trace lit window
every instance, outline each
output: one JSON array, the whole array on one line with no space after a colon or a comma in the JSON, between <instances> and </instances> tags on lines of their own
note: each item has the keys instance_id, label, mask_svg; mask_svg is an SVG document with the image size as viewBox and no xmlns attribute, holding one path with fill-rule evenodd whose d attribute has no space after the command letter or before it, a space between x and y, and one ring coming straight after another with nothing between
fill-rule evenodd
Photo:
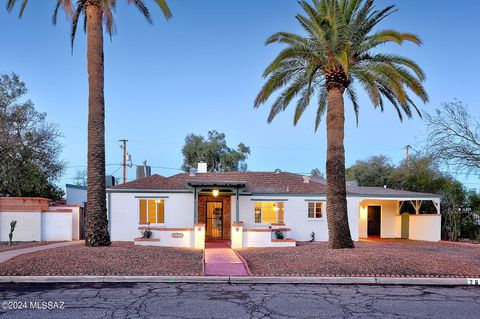
<instances>
[{"instance_id":1,"label":"lit window","mask_svg":"<svg viewBox=\"0 0 480 319\"><path fill-rule=\"evenodd\" d=\"M311 219L318 219L322 218L322 209L323 203L321 202L309 202L308 205L308 218Z\"/></svg>"},{"instance_id":2,"label":"lit window","mask_svg":"<svg viewBox=\"0 0 480 319\"><path fill-rule=\"evenodd\" d=\"M164 209L165 205L164 200L148 199L140 199L139 202L139 216L140 224L144 224L148 223L155 224L164 224Z\"/></svg>"},{"instance_id":3,"label":"lit window","mask_svg":"<svg viewBox=\"0 0 480 319\"><path fill-rule=\"evenodd\" d=\"M255 223L269 224L274 223L284 223L284 202L255 202Z\"/></svg>"}]
</instances>

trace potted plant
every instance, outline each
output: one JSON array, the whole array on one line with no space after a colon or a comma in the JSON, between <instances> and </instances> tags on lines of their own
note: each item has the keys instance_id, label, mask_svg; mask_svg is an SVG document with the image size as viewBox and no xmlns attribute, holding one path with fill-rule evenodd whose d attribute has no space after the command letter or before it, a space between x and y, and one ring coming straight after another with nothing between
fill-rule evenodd
<instances>
[{"instance_id":1,"label":"potted plant","mask_svg":"<svg viewBox=\"0 0 480 319\"><path fill-rule=\"evenodd\" d=\"M277 240L281 240L285 239L284 233L281 231L277 230L276 232L275 230L275 236Z\"/></svg>"},{"instance_id":2,"label":"potted plant","mask_svg":"<svg viewBox=\"0 0 480 319\"><path fill-rule=\"evenodd\" d=\"M141 233L141 238L146 239L148 239L152 237L152 232L149 227L150 223L147 223L147 225L146 229L142 230Z\"/></svg>"}]
</instances>

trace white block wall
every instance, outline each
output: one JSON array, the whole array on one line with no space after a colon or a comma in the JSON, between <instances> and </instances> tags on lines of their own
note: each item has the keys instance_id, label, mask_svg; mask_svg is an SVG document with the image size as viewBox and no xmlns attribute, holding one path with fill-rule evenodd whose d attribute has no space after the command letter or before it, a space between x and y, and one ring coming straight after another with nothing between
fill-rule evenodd
<instances>
[{"instance_id":1,"label":"white block wall","mask_svg":"<svg viewBox=\"0 0 480 319\"><path fill-rule=\"evenodd\" d=\"M431 215L423 214L418 215L412 214L409 217L409 239L414 240L430 241L435 242L441 240L441 215Z\"/></svg>"},{"instance_id":2,"label":"white block wall","mask_svg":"<svg viewBox=\"0 0 480 319\"><path fill-rule=\"evenodd\" d=\"M8 241L9 237L8 236L10 232L10 222L16 219L17 224L13 234L13 241L41 241L41 213L37 212L0 212L0 241Z\"/></svg>"},{"instance_id":3,"label":"white block wall","mask_svg":"<svg viewBox=\"0 0 480 319\"><path fill-rule=\"evenodd\" d=\"M68 241L72 240L72 213L66 212L44 212L38 215L41 215L41 230L42 228L41 236L42 234L41 241Z\"/></svg>"}]
</instances>

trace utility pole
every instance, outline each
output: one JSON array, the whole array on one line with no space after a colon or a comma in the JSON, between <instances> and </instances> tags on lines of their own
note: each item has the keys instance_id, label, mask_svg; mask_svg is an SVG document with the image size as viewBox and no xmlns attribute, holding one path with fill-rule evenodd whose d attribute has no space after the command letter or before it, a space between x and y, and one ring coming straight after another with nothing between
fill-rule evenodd
<instances>
[{"instance_id":1,"label":"utility pole","mask_svg":"<svg viewBox=\"0 0 480 319\"><path fill-rule=\"evenodd\" d=\"M412 148L411 146L407 144L405 147L406 153L406 163L408 163L409 159L409 149Z\"/></svg>"},{"instance_id":2,"label":"utility pole","mask_svg":"<svg viewBox=\"0 0 480 319\"><path fill-rule=\"evenodd\" d=\"M127 156L127 144L128 140L124 139L118 141L124 144L120 146L123 150L123 183L126 183L126 170L127 164L126 166Z\"/></svg>"}]
</instances>

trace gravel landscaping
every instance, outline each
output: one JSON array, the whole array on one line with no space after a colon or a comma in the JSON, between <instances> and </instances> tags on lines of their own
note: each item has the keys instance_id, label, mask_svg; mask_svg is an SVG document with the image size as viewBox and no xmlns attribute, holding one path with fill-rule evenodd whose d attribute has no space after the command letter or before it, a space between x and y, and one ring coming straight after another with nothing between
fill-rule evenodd
<instances>
[{"instance_id":1,"label":"gravel landscaping","mask_svg":"<svg viewBox=\"0 0 480 319\"><path fill-rule=\"evenodd\" d=\"M11 245L8 244L8 242L0 242L0 252L4 252L6 251L20 249L32 247L41 246L56 243L59 241L39 241L41 242L35 241L21 242L17 242L13 241Z\"/></svg>"},{"instance_id":2,"label":"gravel landscaping","mask_svg":"<svg viewBox=\"0 0 480 319\"><path fill-rule=\"evenodd\" d=\"M0 275L16 275L20 276L31 275L159 275L203 275L203 266L202 262L203 254L201 250L182 248L153 247L137 246L130 242L115 242L109 247L87 247L81 244L51 249L19 256L0 264Z\"/></svg>"},{"instance_id":3,"label":"gravel landscaping","mask_svg":"<svg viewBox=\"0 0 480 319\"><path fill-rule=\"evenodd\" d=\"M283 275L336 276L404 276L463 277L480 277L480 247L456 245L445 243L432 243L416 241L398 240L359 241L354 249L330 250L327 243L285 248L253 248L239 249L238 251L246 260L252 273L261 276Z\"/></svg>"}]
</instances>

